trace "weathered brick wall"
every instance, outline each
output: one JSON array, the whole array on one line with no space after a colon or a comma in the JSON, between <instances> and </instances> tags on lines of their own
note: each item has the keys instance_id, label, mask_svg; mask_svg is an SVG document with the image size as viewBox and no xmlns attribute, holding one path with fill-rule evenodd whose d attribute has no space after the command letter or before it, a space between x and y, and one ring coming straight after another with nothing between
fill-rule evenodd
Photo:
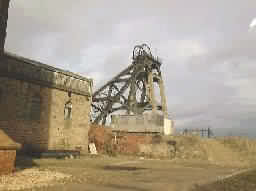
<instances>
[{"instance_id":1,"label":"weathered brick wall","mask_svg":"<svg viewBox=\"0 0 256 191\"><path fill-rule=\"evenodd\" d=\"M140 135L132 134L125 132L120 132L118 133L114 132L113 133L111 128L98 125L91 125L91 127L89 131L89 141L95 143L96 148L99 153L108 153L110 149L114 152L122 154L137 154L140 152L139 147L140 144L146 144L148 145L153 143L153 140L155 136L142 134Z\"/></svg>"},{"instance_id":2,"label":"weathered brick wall","mask_svg":"<svg viewBox=\"0 0 256 191\"><path fill-rule=\"evenodd\" d=\"M47 149L48 139L48 116L49 110L48 103L50 96L50 92L45 95L41 96L41 88L39 85L35 85L17 80L10 79L0 77L0 89L1 93L0 98L0 108L2 115L0 115L0 128L5 130L5 132L17 142L21 143L23 145L23 149L27 147L33 147L37 148ZM35 102L35 98L38 98L37 102Z\"/></svg>"},{"instance_id":3,"label":"weathered brick wall","mask_svg":"<svg viewBox=\"0 0 256 191\"><path fill-rule=\"evenodd\" d=\"M12 173L15 169L16 150L0 150L0 175Z\"/></svg>"},{"instance_id":4,"label":"weathered brick wall","mask_svg":"<svg viewBox=\"0 0 256 191\"><path fill-rule=\"evenodd\" d=\"M108 149L112 147L112 143L113 134L111 128L106 127L99 125L92 124L88 133L90 143L94 143L98 152L101 153L107 153L106 149Z\"/></svg>"},{"instance_id":5,"label":"weathered brick wall","mask_svg":"<svg viewBox=\"0 0 256 191\"><path fill-rule=\"evenodd\" d=\"M68 92L52 88L42 86L18 80L2 77L0 77L0 128L5 130L5 132L17 142L21 143L23 145L23 149L33 149L39 151L50 149L74 149L77 147L81 147L86 153L88 146L88 135L89 123L90 101L88 97L83 95L71 94L72 102L72 119L68 121L64 119L64 107L69 98L68 96Z\"/></svg>"}]
</instances>

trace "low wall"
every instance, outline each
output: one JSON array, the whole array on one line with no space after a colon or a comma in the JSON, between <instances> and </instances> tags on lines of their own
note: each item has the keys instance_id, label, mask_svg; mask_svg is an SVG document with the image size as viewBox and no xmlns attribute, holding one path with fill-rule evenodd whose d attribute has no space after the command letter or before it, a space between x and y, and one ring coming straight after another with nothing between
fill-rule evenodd
<instances>
[{"instance_id":1,"label":"low wall","mask_svg":"<svg viewBox=\"0 0 256 191\"><path fill-rule=\"evenodd\" d=\"M0 175L12 173L15 169L16 150L1 150L0 148Z\"/></svg>"},{"instance_id":2,"label":"low wall","mask_svg":"<svg viewBox=\"0 0 256 191\"><path fill-rule=\"evenodd\" d=\"M107 127L92 125L90 130L89 131L89 142L94 142L98 153L105 153L112 152L124 154L135 154L139 152L139 144L150 144L152 141L152 136L148 135L138 135L126 133L125 132L113 133L110 127Z\"/></svg>"},{"instance_id":3,"label":"low wall","mask_svg":"<svg viewBox=\"0 0 256 191\"><path fill-rule=\"evenodd\" d=\"M163 139L163 136L154 134L137 134L125 132L112 132L110 127L97 126L93 125L89 132L89 141L95 143L96 148L98 153L114 155L119 154L136 155L141 156L145 156L159 158L163 158L169 158L174 156L170 156L170 151L174 151L175 149L172 145L168 144L168 142Z\"/></svg>"}]
</instances>

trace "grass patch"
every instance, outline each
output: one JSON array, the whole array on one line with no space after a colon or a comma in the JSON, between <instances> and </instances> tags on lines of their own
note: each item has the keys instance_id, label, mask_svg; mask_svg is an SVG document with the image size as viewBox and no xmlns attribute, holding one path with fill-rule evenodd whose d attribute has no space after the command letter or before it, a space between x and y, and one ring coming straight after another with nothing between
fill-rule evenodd
<instances>
[{"instance_id":1,"label":"grass patch","mask_svg":"<svg viewBox=\"0 0 256 191\"><path fill-rule=\"evenodd\" d=\"M195 185L194 188L191 189L191 191L252 191L256 190L256 169L249 171L221 180L208 184L204 185Z\"/></svg>"}]
</instances>

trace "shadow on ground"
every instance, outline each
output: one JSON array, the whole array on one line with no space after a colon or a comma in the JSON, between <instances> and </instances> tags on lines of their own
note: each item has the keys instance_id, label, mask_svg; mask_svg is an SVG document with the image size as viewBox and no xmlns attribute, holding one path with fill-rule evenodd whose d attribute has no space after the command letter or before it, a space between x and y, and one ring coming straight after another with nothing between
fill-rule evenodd
<instances>
[{"instance_id":1,"label":"shadow on ground","mask_svg":"<svg viewBox=\"0 0 256 191\"><path fill-rule=\"evenodd\" d=\"M31 157L27 155L23 154L17 154L16 158L16 162L15 167L16 165L16 171L22 170L35 167L38 167L38 165L34 162L34 158Z\"/></svg>"},{"instance_id":2,"label":"shadow on ground","mask_svg":"<svg viewBox=\"0 0 256 191\"><path fill-rule=\"evenodd\" d=\"M116 189L123 190L127 190L142 191L148 191L148 189L140 188L132 186L120 185L112 184L108 184L103 186Z\"/></svg>"},{"instance_id":3,"label":"shadow on ground","mask_svg":"<svg viewBox=\"0 0 256 191\"><path fill-rule=\"evenodd\" d=\"M104 166L103 169L105 170L120 171L133 171L142 170L146 170L147 168L136 167L124 166L108 165L109 166Z\"/></svg>"}]
</instances>

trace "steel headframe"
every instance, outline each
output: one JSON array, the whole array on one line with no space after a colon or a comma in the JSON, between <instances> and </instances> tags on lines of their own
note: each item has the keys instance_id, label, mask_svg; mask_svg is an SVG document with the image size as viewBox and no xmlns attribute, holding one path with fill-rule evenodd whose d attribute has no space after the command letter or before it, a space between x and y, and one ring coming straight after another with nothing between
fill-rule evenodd
<instances>
[{"instance_id":1,"label":"steel headframe","mask_svg":"<svg viewBox=\"0 0 256 191\"><path fill-rule=\"evenodd\" d=\"M160 69L161 63L158 58L153 56L150 49L148 45L142 44L134 47L132 60L132 64L103 86L96 91L93 95L92 100L92 106L91 119L92 123L100 124L105 125L108 117L115 112L125 111L126 114L132 114L137 115L142 114L146 110L162 110L165 114L167 113L165 95L164 95L162 75ZM153 83L156 82L159 84L160 88L161 99L162 105L157 106L154 99L154 88Z\"/></svg>"}]
</instances>

